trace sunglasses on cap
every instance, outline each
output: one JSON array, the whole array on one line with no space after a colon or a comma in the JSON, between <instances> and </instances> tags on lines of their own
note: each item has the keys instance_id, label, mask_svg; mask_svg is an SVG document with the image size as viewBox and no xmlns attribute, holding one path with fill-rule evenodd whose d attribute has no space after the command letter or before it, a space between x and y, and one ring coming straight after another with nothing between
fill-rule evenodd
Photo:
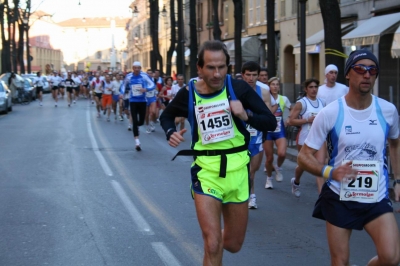
<instances>
[{"instance_id":1,"label":"sunglasses on cap","mask_svg":"<svg viewBox=\"0 0 400 266\"><path fill-rule=\"evenodd\" d=\"M368 71L370 75L377 75L379 73L379 69L375 66L367 66L358 64L356 65L352 65L351 67L356 73L360 74L364 74Z\"/></svg>"}]
</instances>

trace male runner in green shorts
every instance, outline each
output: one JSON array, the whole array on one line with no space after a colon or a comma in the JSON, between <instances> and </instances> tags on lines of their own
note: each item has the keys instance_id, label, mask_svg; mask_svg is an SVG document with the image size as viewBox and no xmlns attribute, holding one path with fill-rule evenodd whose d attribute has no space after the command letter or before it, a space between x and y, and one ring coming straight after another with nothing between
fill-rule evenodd
<instances>
[{"instance_id":1,"label":"male runner in green shorts","mask_svg":"<svg viewBox=\"0 0 400 266\"><path fill-rule=\"evenodd\" d=\"M248 220L249 178L249 156L248 147L250 135L246 128L246 123L261 131L270 131L276 129L276 119L256 92L244 81L231 79L227 72L230 58L225 45L219 41L207 41L200 48L197 65L199 75L203 79L196 82L191 81L188 89L181 89L165 110L160 118L162 126L172 147L176 147L184 140L183 135L186 129L177 132L175 124L175 117L186 117L191 124L192 138L191 150L182 150L176 155L183 155L194 156L195 160L192 165L191 170L192 183L191 187L197 214L204 241L204 256L203 265L222 265L222 259L223 249L234 253L240 250L244 240ZM221 226L221 214L225 225Z\"/></svg>"}]
</instances>

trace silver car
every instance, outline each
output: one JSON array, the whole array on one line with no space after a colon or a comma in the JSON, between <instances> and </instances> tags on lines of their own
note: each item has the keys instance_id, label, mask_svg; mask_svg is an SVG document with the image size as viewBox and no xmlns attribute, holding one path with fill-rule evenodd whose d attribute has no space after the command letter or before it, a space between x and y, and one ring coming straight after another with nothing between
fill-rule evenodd
<instances>
[{"instance_id":1,"label":"silver car","mask_svg":"<svg viewBox=\"0 0 400 266\"><path fill-rule=\"evenodd\" d=\"M7 114L10 111L12 111L12 105L11 92L4 81L0 80L0 112Z\"/></svg>"}]
</instances>

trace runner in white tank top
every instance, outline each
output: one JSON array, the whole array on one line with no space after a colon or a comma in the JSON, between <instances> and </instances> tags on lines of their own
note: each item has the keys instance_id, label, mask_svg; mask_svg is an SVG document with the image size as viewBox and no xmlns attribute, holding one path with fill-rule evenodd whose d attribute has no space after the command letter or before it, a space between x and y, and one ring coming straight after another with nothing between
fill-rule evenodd
<instances>
[{"instance_id":1,"label":"runner in white tank top","mask_svg":"<svg viewBox=\"0 0 400 266\"><path fill-rule=\"evenodd\" d=\"M305 170L315 174L321 173L327 180L314 207L313 217L326 221L326 230L332 264L348 265L350 254L350 238L352 231L365 229L374 242L377 255L370 259L368 265L400 265L400 242L398 225L394 216L392 204L389 198L389 180L387 163L386 148L388 143L393 174L395 180L393 191L397 202L400 198L400 147L398 113L396 107L392 104L371 94L380 69L376 56L367 50L356 50L350 54L345 67L345 74L349 84L349 92L338 100L331 103L318 114L303 147L298 156L299 165ZM330 160L327 166L318 161L315 157L317 151L324 143L327 139Z\"/></svg>"},{"instance_id":2,"label":"runner in white tank top","mask_svg":"<svg viewBox=\"0 0 400 266\"><path fill-rule=\"evenodd\" d=\"M298 151L300 151L308 134L311 127L316 116L324 107L322 102L317 96L319 81L315 79L311 78L306 80L303 84L305 96L298 100L289 117L288 122L291 126L297 126L301 128L297 136L296 141ZM292 192L296 197L300 197L301 194L300 189L300 179L304 171L298 165L295 170L295 174L291 181L292 188ZM324 180L320 177L316 177L318 188L320 192L320 186L321 188ZM319 160L323 161L325 157L325 150L321 150L318 154ZM320 179L322 182L318 182Z\"/></svg>"}]
</instances>

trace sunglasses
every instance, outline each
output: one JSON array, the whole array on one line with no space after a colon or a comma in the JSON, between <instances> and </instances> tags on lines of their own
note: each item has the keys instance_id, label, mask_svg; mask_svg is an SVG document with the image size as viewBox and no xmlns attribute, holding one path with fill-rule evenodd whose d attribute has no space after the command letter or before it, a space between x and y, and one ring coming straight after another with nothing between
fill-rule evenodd
<instances>
[{"instance_id":1,"label":"sunglasses","mask_svg":"<svg viewBox=\"0 0 400 266\"><path fill-rule=\"evenodd\" d=\"M360 74L364 74L368 71L370 75L377 75L379 73L379 69L375 66L356 65L352 65L351 67L356 73Z\"/></svg>"}]
</instances>

